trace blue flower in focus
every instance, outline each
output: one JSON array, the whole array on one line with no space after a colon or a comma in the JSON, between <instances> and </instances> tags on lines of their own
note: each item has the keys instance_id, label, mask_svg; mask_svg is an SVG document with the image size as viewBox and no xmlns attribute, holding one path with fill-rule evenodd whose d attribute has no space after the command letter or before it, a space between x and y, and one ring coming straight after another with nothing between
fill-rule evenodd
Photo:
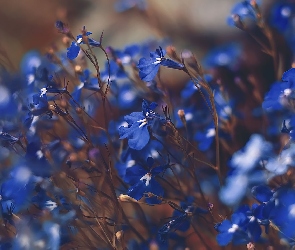
<instances>
[{"instance_id":1,"label":"blue flower in focus","mask_svg":"<svg viewBox=\"0 0 295 250\"><path fill-rule=\"evenodd\" d=\"M132 166L134 167L127 168L126 173L124 180L127 183L131 185L127 193L129 196L139 201L146 193L150 193L159 196L163 197L164 191L160 184L156 181L155 177L164 171L167 167L167 165L158 166L153 168L154 160L151 156L147 158L146 166L147 168L137 165ZM146 197L146 202L150 204L161 203L156 197Z\"/></svg>"},{"instance_id":2,"label":"blue flower in focus","mask_svg":"<svg viewBox=\"0 0 295 250\"><path fill-rule=\"evenodd\" d=\"M247 215L246 211L242 208L240 211L236 211L232 216L231 221L225 220L214 227L219 233L216 238L219 245L221 246L225 246L232 242L236 245L245 244L249 242L256 241L260 238L261 230L257 222L251 226L251 219Z\"/></svg>"},{"instance_id":3,"label":"blue flower in focus","mask_svg":"<svg viewBox=\"0 0 295 250\"><path fill-rule=\"evenodd\" d=\"M293 68L283 73L282 77L282 81L284 82L277 82L272 85L270 90L265 96L262 106L267 112L284 110L286 108L292 108L292 103L295 98L295 69Z\"/></svg>"},{"instance_id":4,"label":"blue flower in focus","mask_svg":"<svg viewBox=\"0 0 295 250\"><path fill-rule=\"evenodd\" d=\"M126 174L126 169L134 166L135 164L140 163L145 163L147 158L150 157L159 160L160 156L159 151L163 148L162 144L155 140L152 140L140 151L132 149L129 147L122 153L121 160L123 162L117 162L115 166L117 170L120 177L124 179Z\"/></svg>"},{"instance_id":5,"label":"blue flower in focus","mask_svg":"<svg viewBox=\"0 0 295 250\"><path fill-rule=\"evenodd\" d=\"M160 46L155 52L151 52L150 54L150 58L149 59L145 58L141 58L138 63L139 75L141 79L142 80L147 82L152 81L157 74L157 73L159 69L160 65L175 69L182 70L184 69L184 65L174 61L170 59L165 58L164 55L167 53Z\"/></svg>"},{"instance_id":6,"label":"blue flower in focus","mask_svg":"<svg viewBox=\"0 0 295 250\"><path fill-rule=\"evenodd\" d=\"M30 115L37 116L39 116L43 114L48 114L51 118L53 115L53 114L51 110L50 111L49 106L46 93L47 92L46 88L42 88L40 91L40 94L34 94L32 98L33 98L33 102L30 105L30 112L29 110Z\"/></svg>"},{"instance_id":7,"label":"blue flower in focus","mask_svg":"<svg viewBox=\"0 0 295 250\"><path fill-rule=\"evenodd\" d=\"M74 60L78 55L80 51L80 45L86 43L83 40L83 35L81 34L76 37L77 42L72 42L70 47L67 50L67 56L70 60ZM88 37L88 40L89 45L94 47L98 47L100 46L100 42L95 41L94 39L90 38L88 36L92 34L91 32L86 32L86 35Z\"/></svg>"},{"instance_id":8,"label":"blue flower in focus","mask_svg":"<svg viewBox=\"0 0 295 250\"><path fill-rule=\"evenodd\" d=\"M147 127L153 127L156 121L164 121L158 114L154 112L155 107L156 109L157 104L153 102L149 104L146 100L143 100L142 105L142 112L134 112L124 117L125 121L128 123L128 127L121 126L119 129L120 140L121 139L127 138L129 147L136 150L140 150L149 143L150 135Z\"/></svg>"}]
</instances>

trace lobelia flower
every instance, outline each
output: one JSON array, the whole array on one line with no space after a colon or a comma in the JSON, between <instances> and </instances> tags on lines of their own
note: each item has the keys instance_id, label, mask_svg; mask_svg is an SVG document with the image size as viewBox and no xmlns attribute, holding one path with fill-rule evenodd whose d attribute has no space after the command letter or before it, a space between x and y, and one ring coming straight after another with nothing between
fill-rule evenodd
<instances>
[{"instance_id":1,"label":"lobelia flower","mask_svg":"<svg viewBox=\"0 0 295 250\"><path fill-rule=\"evenodd\" d=\"M215 228L219 233L216 238L217 241L220 246L225 246L229 244L231 242L236 245L241 244L245 244L251 241L251 239L248 235L247 230L247 225L249 222L249 220L247 216L244 212L237 212L232 215L231 220L232 221L226 220L216 225Z\"/></svg>"},{"instance_id":2,"label":"lobelia flower","mask_svg":"<svg viewBox=\"0 0 295 250\"><path fill-rule=\"evenodd\" d=\"M272 218L272 222L279 228L281 234L281 238L284 238L289 241L295 238L295 229L294 225L295 221L295 190L288 187L281 187L275 192L273 196L274 198L274 209Z\"/></svg>"},{"instance_id":3,"label":"lobelia flower","mask_svg":"<svg viewBox=\"0 0 295 250\"><path fill-rule=\"evenodd\" d=\"M271 220L275 217L275 200L273 197L273 193L269 187L265 185L260 185L252 188L251 192L252 194L255 198L257 200L261 203L260 205L254 204L252 206L253 215L259 220L259 224L263 225L265 228L265 233L268 234Z\"/></svg>"},{"instance_id":4,"label":"lobelia flower","mask_svg":"<svg viewBox=\"0 0 295 250\"><path fill-rule=\"evenodd\" d=\"M142 112L134 112L124 117L125 121L128 123L128 127L121 126L119 129L120 140L121 139L127 138L129 147L136 150L140 150L149 143L150 136L149 132L148 127L153 127L157 121L162 121L165 120L152 110L156 109L157 104L153 102L149 104L146 100L143 100L142 105Z\"/></svg>"},{"instance_id":5,"label":"lobelia flower","mask_svg":"<svg viewBox=\"0 0 295 250\"><path fill-rule=\"evenodd\" d=\"M167 165L158 166L153 168L154 163L154 159L152 157L148 157L146 163L147 168L137 165L132 166L134 167L127 168L126 173L124 180L127 183L131 185L128 190L127 194L131 197L137 200L141 199L146 193L150 193L154 194L158 196L163 196L164 191L160 184L156 181L155 177L164 171L167 167ZM161 202L157 198L153 197L146 197L146 203L153 204Z\"/></svg>"},{"instance_id":6,"label":"lobelia flower","mask_svg":"<svg viewBox=\"0 0 295 250\"><path fill-rule=\"evenodd\" d=\"M275 82L272 86L270 90L265 96L264 101L262 105L263 109L264 109L268 112L276 111L280 111L285 109L289 109L293 110L294 109L293 104L295 97L295 69L293 68L283 73L282 78L282 82Z\"/></svg>"},{"instance_id":7,"label":"lobelia flower","mask_svg":"<svg viewBox=\"0 0 295 250\"><path fill-rule=\"evenodd\" d=\"M78 55L80 51L80 45L86 43L83 40L83 35L81 34L76 37L77 42L72 42L70 47L68 48L67 49L67 56L70 60L74 60ZM96 41L93 39L88 37L88 36L92 34L92 32L86 32L86 36L87 36L89 45L94 47L98 47L100 46L100 42Z\"/></svg>"},{"instance_id":8,"label":"lobelia flower","mask_svg":"<svg viewBox=\"0 0 295 250\"><path fill-rule=\"evenodd\" d=\"M192 197L188 197L185 202L180 202L180 207L181 209L174 210L172 217L174 218L168 222L161 227L158 232L162 241L166 241L168 238L168 233L169 235L172 231L179 230L183 232L184 232L188 230L190 226L190 221L193 216L197 216L199 214L204 214L208 213L208 210L198 207L196 207L190 203L195 199Z\"/></svg>"},{"instance_id":9,"label":"lobelia flower","mask_svg":"<svg viewBox=\"0 0 295 250\"><path fill-rule=\"evenodd\" d=\"M165 58L164 55L167 53L160 46L155 52L151 52L150 54L150 58L149 59L145 58L141 58L138 63L139 75L141 79L142 80L147 82L152 81L157 74L157 73L159 69L160 65L175 69L182 70L184 69L184 65L180 63L174 61L170 59Z\"/></svg>"},{"instance_id":10,"label":"lobelia flower","mask_svg":"<svg viewBox=\"0 0 295 250\"><path fill-rule=\"evenodd\" d=\"M47 88L43 88L40 90L40 94L34 94L32 98L33 98L33 103L30 104L30 109L29 113L34 116L39 116L46 113L47 114L51 117L53 116L52 111L49 110L49 106L46 93L47 92Z\"/></svg>"},{"instance_id":11,"label":"lobelia flower","mask_svg":"<svg viewBox=\"0 0 295 250\"><path fill-rule=\"evenodd\" d=\"M210 123L205 129L206 130L201 131L197 131L195 135L194 136L194 140L198 142L198 147L201 151L205 151L209 149L211 145L214 140L216 133L215 129L214 124Z\"/></svg>"}]
</instances>

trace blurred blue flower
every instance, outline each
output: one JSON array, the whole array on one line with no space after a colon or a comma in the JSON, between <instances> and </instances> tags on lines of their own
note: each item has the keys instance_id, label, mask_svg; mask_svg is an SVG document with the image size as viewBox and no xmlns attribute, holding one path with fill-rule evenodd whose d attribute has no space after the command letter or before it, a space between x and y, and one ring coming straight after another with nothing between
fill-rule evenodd
<instances>
[{"instance_id":1,"label":"blurred blue flower","mask_svg":"<svg viewBox=\"0 0 295 250\"><path fill-rule=\"evenodd\" d=\"M205 130L201 131L197 131L195 135L194 136L194 140L198 142L198 147L201 151L205 151L209 149L211 145L214 140L216 132L215 133L215 128L214 124L211 123L209 126L207 126Z\"/></svg>"},{"instance_id":2,"label":"blurred blue flower","mask_svg":"<svg viewBox=\"0 0 295 250\"><path fill-rule=\"evenodd\" d=\"M241 53L241 46L236 43L229 43L231 44L227 44L220 46L219 46L213 49L207 54L203 60L203 63L204 67L208 68L219 67L227 67L231 68L237 65L237 62Z\"/></svg>"},{"instance_id":3,"label":"blurred blue flower","mask_svg":"<svg viewBox=\"0 0 295 250\"><path fill-rule=\"evenodd\" d=\"M258 162L266 157L271 155L272 153L272 146L269 142L265 141L263 137L259 134L255 134L250 137L250 138L248 142L245 147L237 152L234 153L230 162L231 167L236 169L242 172L246 173L250 171L257 166Z\"/></svg>"},{"instance_id":4,"label":"blurred blue flower","mask_svg":"<svg viewBox=\"0 0 295 250\"><path fill-rule=\"evenodd\" d=\"M235 16L238 16L242 22L249 20L256 21L256 14L254 9L252 5L251 4L251 0L246 0L235 4L231 11L231 15L232 16L228 17L227 22L229 26L236 26Z\"/></svg>"},{"instance_id":5,"label":"blurred blue flower","mask_svg":"<svg viewBox=\"0 0 295 250\"><path fill-rule=\"evenodd\" d=\"M123 12L127 10L135 7L141 10L145 10L147 7L147 5L146 0L118 0L115 4L115 10L118 12Z\"/></svg>"},{"instance_id":6,"label":"blurred blue flower","mask_svg":"<svg viewBox=\"0 0 295 250\"><path fill-rule=\"evenodd\" d=\"M295 10L295 6L294 3L288 2L282 2L280 3L276 3L272 8L270 21L272 25L280 31L283 32L287 30L292 24L292 17L294 17Z\"/></svg>"}]
</instances>

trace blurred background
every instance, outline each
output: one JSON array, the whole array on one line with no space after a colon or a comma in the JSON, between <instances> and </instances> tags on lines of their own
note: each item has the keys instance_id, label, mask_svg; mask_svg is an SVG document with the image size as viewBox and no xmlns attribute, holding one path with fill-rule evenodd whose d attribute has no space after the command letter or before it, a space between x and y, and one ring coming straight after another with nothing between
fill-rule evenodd
<instances>
[{"instance_id":1,"label":"blurred background","mask_svg":"<svg viewBox=\"0 0 295 250\"><path fill-rule=\"evenodd\" d=\"M104 32L104 45L121 48L130 43L143 41L148 38L169 38L171 43L180 51L188 48L201 57L214 45L224 43L228 41L245 39L244 32L226 25L226 20L236 0L187 0L183 1L175 0L147 0L148 8L145 12L135 8L119 13L115 9L115 5L120 0L52 0L48 1L30 0L23 1L15 0L0 0L1 6L5 6L0 9L0 43L2 51L6 51L15 69L17 69L20 60L24 53L31 49L37 49L44 53L48 47L59 43L61 38L54 26L55 20L62 20L70 26L74 35L79 34L84 24L94 34L93 38L98 39L102 31ZM263 2L263 10L266 11L273 0Z\"/></svg>"}]
</instances>

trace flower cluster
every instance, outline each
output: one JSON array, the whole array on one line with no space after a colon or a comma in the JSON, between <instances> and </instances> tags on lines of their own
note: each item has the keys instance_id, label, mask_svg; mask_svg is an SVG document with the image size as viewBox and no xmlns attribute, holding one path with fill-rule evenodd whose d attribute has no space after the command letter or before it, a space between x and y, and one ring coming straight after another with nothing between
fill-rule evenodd
<instances>
[{"instance_id":1,"label":"flower cluster","mask_svg":"<svg viewBox=\"0 0 295 250\"><path fill-rule=\"evenodd\" d=\"M180 54L165 40L150 40L134 43L118 48L105 45L102 34L99 39L84 27L78 36L74 35L69 27L61 21L56 21L56 27L63 36L63 49L50 48L45 57L36 51L29 51L21 60L19 74L0 66L0 158L1 162L0 195L0 249L220 249L232 243L232 249L266 249L285 249L295 247L295 144L295 69L291 67L294 56L294 2L284 1L273 5L267 20L258 0L246 0L235 4L227 23L248 33L260 45L255 47L248 40L243 43L235 41L213 47L200 62L192 52L185 50ZM139 11L146 18L151 18L147 1L139 0L118 1L114 7L121 16L125 10L132 15ZM279 44L283 37L291 55L285 57ZM266 54L259 54L258 46Z\"/></svg>"}]
</instances>

